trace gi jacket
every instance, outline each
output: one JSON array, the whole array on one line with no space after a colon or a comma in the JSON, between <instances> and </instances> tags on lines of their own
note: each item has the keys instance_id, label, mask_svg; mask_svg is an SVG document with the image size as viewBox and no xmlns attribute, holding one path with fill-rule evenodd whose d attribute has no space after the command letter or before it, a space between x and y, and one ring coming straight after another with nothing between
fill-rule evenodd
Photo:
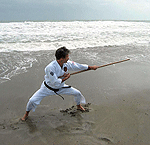
<instances>
[{"instance_id":1,"label":"gi jacket","mask_svg":"<svg viewBox=\"0 0 150 145\"><path fill-rule=\"evenodd\" d=\"M62 78L59 78L59 77L64 75L64 73L66 73L69 71L73 71L84 70L88 69L88 65L84 64L81 64L68 60L67 63L64 63L62 69L56 60L52 61L49 65L46 66L45 71L45 80L46 84L52 88L57 89L64 87L65 83L66 82L62 82ZM64 68L67 67L67 71L67 72L64 71L66 71Z\"/></svg>"}]
</instances>

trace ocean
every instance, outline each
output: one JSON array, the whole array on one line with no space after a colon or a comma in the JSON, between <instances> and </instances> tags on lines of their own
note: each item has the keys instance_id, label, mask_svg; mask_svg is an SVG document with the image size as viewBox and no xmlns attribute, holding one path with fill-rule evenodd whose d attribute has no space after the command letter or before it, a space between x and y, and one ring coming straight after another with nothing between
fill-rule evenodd
<instances>
[{"instance_id":1,"label":"ocean","mask_svg":"<svg viewBox=\"0 0 150 145\"><path fill-rule=\"evenodd\" d=\"M48 63L54 59L55 59L54 54L56 49L62 46L66 46L67 48L71 50L70 58L77 62L80 57L84 60L85 64L87 59L90 64L102 65L107 63L114 62L129 58L133 61L139 62L143 62L150 63L150 22L144 21L84 21L60 21L58 22L14 22L0 23L0 83L11 80L12 77L17 75L28 71L36 64L40 65L43 62Z\"/></svg>"}]
</instances>

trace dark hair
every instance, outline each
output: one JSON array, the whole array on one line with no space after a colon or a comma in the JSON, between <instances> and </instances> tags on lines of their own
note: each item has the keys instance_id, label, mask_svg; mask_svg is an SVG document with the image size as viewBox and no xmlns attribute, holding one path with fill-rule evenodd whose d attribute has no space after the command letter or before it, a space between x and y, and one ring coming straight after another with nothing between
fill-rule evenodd
<instances>
[{"instance_id":1,"label":"dark hair","mask_svg":"<svg viewBox=\"0 0 150 145\"><path fill-rule=\"evenodd\" d=\"M70 52L66 47L62 47L58 49L57 49L55 53L55 56L57 60L62 59L60 58L65 58Z\"/></svg>"}]
</instances>

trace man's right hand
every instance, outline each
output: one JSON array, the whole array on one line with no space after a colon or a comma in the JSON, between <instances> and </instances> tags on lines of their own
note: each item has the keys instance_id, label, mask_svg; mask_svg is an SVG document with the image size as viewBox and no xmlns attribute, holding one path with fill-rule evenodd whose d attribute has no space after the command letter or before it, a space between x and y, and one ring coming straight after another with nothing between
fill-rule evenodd
<instances>
[{"instance_id":1,"label":"man's right hand","mask_svg":"<svg viewBox=\"0 0 150 145\"><path fill-rule=\"evenodd\" d=\"M62 82L66 81L69 77L70 79L70 73L66 73L68 74L64 73L63 77L64 77L62 80Z\"/></svg>"}]
</instances>

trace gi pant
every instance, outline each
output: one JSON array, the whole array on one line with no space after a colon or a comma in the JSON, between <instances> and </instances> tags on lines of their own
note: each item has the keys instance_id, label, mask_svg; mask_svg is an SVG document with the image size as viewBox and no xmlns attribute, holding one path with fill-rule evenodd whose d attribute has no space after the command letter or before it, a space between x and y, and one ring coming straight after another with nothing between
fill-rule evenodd
<instances>
[{"instance_id":1,"label":"gi pant","mask_svg":"<svg viewBox=\"0 0 150 145\"><path fill-rule=\"evenodd\" d=\"M32 109L34 112L36 108L40 103L44 97L52 95L56 95L57 94L53 91L47 88L44 84L44 82L43 82L40 89L36 92L34 94L29 100L26 107L26 111L31 111ZM73 95L74 97L74 99L77 104L78 105L82 103L85 104L86 102L84 97L79 90L76 89L72 87L70 88L64 88L58 89L60 90L56 93L63 95L63 94L66 95ZM66 84L64 87L67 86Z\"/></svg>"}]
</instances>

